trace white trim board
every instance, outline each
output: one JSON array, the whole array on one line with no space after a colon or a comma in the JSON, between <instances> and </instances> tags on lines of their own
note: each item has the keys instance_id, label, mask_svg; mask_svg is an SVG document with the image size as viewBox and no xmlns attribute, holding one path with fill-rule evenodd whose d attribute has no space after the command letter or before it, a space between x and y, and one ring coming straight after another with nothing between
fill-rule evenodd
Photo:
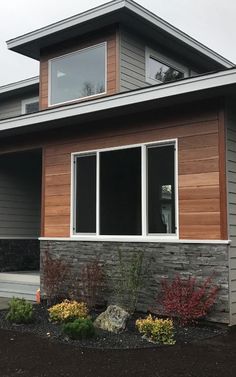
<instances>
[{"instance_id":1,"label":"white trim board","mask_svg":"<svg viewBox=\"0 0 236 377\"><path fill-rule=\"evenodd\" d=\"M23 127L37 125L56 120L91 114L97 112L121 108L126 106L149 102L150 101L168 98L184 94L196 93L203 90L219 88L225 86L236 84L236 67L234 69L203 75L161 85L153 86L133 91L118 94L88 101L55 108L51 108L40 112L16 117L0 121L0 131L15 129Z\"/></svg>"},{"instance_id":2,"label":"white trim board","mask_svg":"<svg viewBox=\"0 0 236 377\"><path fill-rule=\"evenodd\" d=\"M41 38L45 38L55 33L63 31L70 28L82 26L86 22L92 22L99 17L107 16L123 9L127 10L135 15L142 18L144 22L148 22L152 28L160 29L167 33L172 37L176 38L181 42L200 53L220 64L228 68L232 67L234 64L194 39L148 10L131 0L116 0L101 5L76 15L60 21L39 29L7 41L7 45L8 49L13 49L27 43L35 41ZM131 21L132 19L132 14L131 15Z\"/></svg>"},{"instance_id":3,"label":"white trim board","mask_svg":"<svg viewBox=\"0 0 236 377\"><path fill-rule=\"evenodd\" d=\"M180 244L178 243L185 244L218 244L227 245L232 242L229 240L194 240L171 238L166 238L146 237L132 237L119 236L121 237L115 236L106 236L93 237L95 236L89 237L90 236L78 237L75 236L71 237L39 237L39 241L55 241L60 242L58 241L65 242L69 241L84 242L130 242L137 243L135 242L146 243L153 243L151 242L160 243L173 243Z\"/></svg>"}]
</instances>

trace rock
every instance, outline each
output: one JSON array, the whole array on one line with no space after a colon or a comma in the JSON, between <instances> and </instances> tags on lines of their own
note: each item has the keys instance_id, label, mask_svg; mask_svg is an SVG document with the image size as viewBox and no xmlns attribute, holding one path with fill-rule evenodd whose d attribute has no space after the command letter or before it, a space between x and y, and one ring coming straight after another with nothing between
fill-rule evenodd
<instances>
[{"instance_id":1,"label":"rock","mask_svg":"<svg viewBox=\"0 0 236 377\"><path fill-rule=\"evenodd\" d=\"M94 326L110 332L119 333L125 330L126 324L127 321L130 316L129 313L120 307L115 305L110 305L106 310L98 316L94 322Z\"/></svg>"}]
</instances>

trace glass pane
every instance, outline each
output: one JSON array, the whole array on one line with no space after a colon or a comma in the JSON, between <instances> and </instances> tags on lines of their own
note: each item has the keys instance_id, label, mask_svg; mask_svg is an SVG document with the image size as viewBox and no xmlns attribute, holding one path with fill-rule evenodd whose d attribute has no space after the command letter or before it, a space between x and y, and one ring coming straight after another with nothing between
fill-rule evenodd
<instances>
[{"instance_id":1,"label":"glass pane","mask_svg":"<svg viewBox=\"0 0 236 377\"><path fill-rule=\"evenodd\" d=\"M105 235L141 235L141 147L100 153L100 234Z\"/></svg>"},{"instance_id":2,"label":"glass pane","mask_svg":"<svg viewBox=\"0 0 236 377\"><path fill-rule=\"evenodd\" d=\"M167 65L166 65L151 57L149 59L149 77L152 79L163 82L163 83L177 80L183 78L184 76L183 72L181 72Z\"/></svg>"},{"instance_id":3,"label":"glass pane","mask_svg":"<svg viewBox=\"0 0 236 377\"><path fill-rule=\"evenodd\" d=\"M31 102L33 103L29 103L25 105L25 112L26 114L38 112L39 110L39 102Z\"/></svg>"},{"instance_id":4,"label":"glass pane","mask_svg":"<svg viewBox=\"0 0 236 377\"><path fill-rule=\"evenodd\" d=\"M174 193L175 189L174 184L174 146L170 146L152 147L148 148L148 233L175 233L175 197Z\"/></svg>"},{"instance_id":5,"label":"glass pane","mask_svg":"<svg viewBox=\"0 0 236 377\"><path fill-rule=\"evenodd\" d=\"M51 104L55 104L73 100L105 92L105 45L101 45L79 51L51 61Z\"/></svg>"},{"instance_id":6,"label":"glass pane","mask_svg":"<svg viewBox=\"0 0 236 377\"><path fill-rule=\"evenodd\" d=\"M96 233L96 155L91 155L89 156L85 156L77 157L76 162L77 162L76 169L76 233Z\"/></svg>"}]
</instances>

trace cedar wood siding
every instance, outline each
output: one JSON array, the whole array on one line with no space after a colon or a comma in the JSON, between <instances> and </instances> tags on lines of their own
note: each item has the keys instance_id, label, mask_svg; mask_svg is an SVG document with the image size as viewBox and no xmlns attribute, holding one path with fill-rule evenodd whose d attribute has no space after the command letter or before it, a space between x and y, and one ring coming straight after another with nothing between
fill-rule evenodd
<instances>
[{"instance_id":1,"label":"cedar wood siding","mask_svg":"<svg viewBox=\"0 0 236 377\"><path fill-rule=\"evenodd\" d=\"M226 203L225 192L225 171L219 175L220 158L224 166L225 156L219 156L222 151L219 141L222 125L217 108L209 106L208 110L204 108L185 113L178 112L171 115L149 114L138 117L136 122L133 117L105 123L100 127L92 125L82 132L74 133L72 138L68 137L46 144L44 151L45 190L44 199L44 227L42 232L45 237L70 237L70 209L71 153L126 145L178 138L178 154L179 170L178 174L179 188L179 226L181 239L214 240L227 239L226 220L226 210L221 205L221 201Z\"/></svg>"},{"instance_id":2,"label":"cedar wood siding","mask_svg":"<svg viewBox=\"0 0 236 377\"><path fill-rule=\"evenodd\" d=\"M48 63L50 59L61 56L91 46L104 42L107 42L107 91L106 95L110 95L119 92L118 58L118 33L116 27L113 27L99 32L99 37L95 34L91 34L82 37L82 42L79 38L64 42L58 46L53 46L48 50L46 49L41 52L40 63L40 109L42 110L48 108ZM77 101L84 101L82 99Z\"/></svg>"},{"instance_id":3,"label":"cedar wood siding","mask_svg":"<svg viewBox=\"0 0 236 377\"><path fill-rule=\"evenodd\" d=\"M207 104L197 103L177 108L171 108L133 115L113 118L109 120L68 127L63 130L48 131L43 134L22 136L15 139L15 144L9 139L0 142L0 153L43 147L43 170L42 209L41 213L42 223L41 236L50 237L70 237L70 205L71 183L71 153L126 145L178 138L178 171L179 193L179 223L180 239L199 240L219 240L228 238L226 213L225 166L225 152L222 146L222 135L224 131L224 123L216 101L212 104L209 100ZM218 171L221 164L221 175Z\"/></svg>"}]
</instances>

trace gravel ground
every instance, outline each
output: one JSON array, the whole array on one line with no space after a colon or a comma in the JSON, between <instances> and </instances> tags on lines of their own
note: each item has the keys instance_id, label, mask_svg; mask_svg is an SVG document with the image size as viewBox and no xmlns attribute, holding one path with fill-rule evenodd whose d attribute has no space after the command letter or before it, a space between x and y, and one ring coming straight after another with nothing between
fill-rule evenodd
<instances>
[{"instance_id":1,"label":"gravel ground","mask_svg":"<svg viewBox=\"0 0 236 377\"><path fill-rule=\"evenodd\" d=\"M162 347L149 342L142 338L135 328L135 320L140 317L144 317L142 313L136 313L134 317L129 321L127 331L121 334L113 334L105 331L97 330L95 338L90 339L73 341L63 335L60 325L54 324L49 322L46 308L40 305L36 305L34 308L34 321L32 324L22 325L18 325L12 324L5 319L7 310L0 311L0 329L11 330L23 333L31 333L46 338L50 338L53 342L68 343L74 346L101 349L128 349L145 348ZM175 338L177 344L183 344L195 342L201 340L208 339L216 336L225 334L227 332L227 328L223 326L210 326L203 325L184 328L176 326Z\"/></svg>"}]
</instances>

